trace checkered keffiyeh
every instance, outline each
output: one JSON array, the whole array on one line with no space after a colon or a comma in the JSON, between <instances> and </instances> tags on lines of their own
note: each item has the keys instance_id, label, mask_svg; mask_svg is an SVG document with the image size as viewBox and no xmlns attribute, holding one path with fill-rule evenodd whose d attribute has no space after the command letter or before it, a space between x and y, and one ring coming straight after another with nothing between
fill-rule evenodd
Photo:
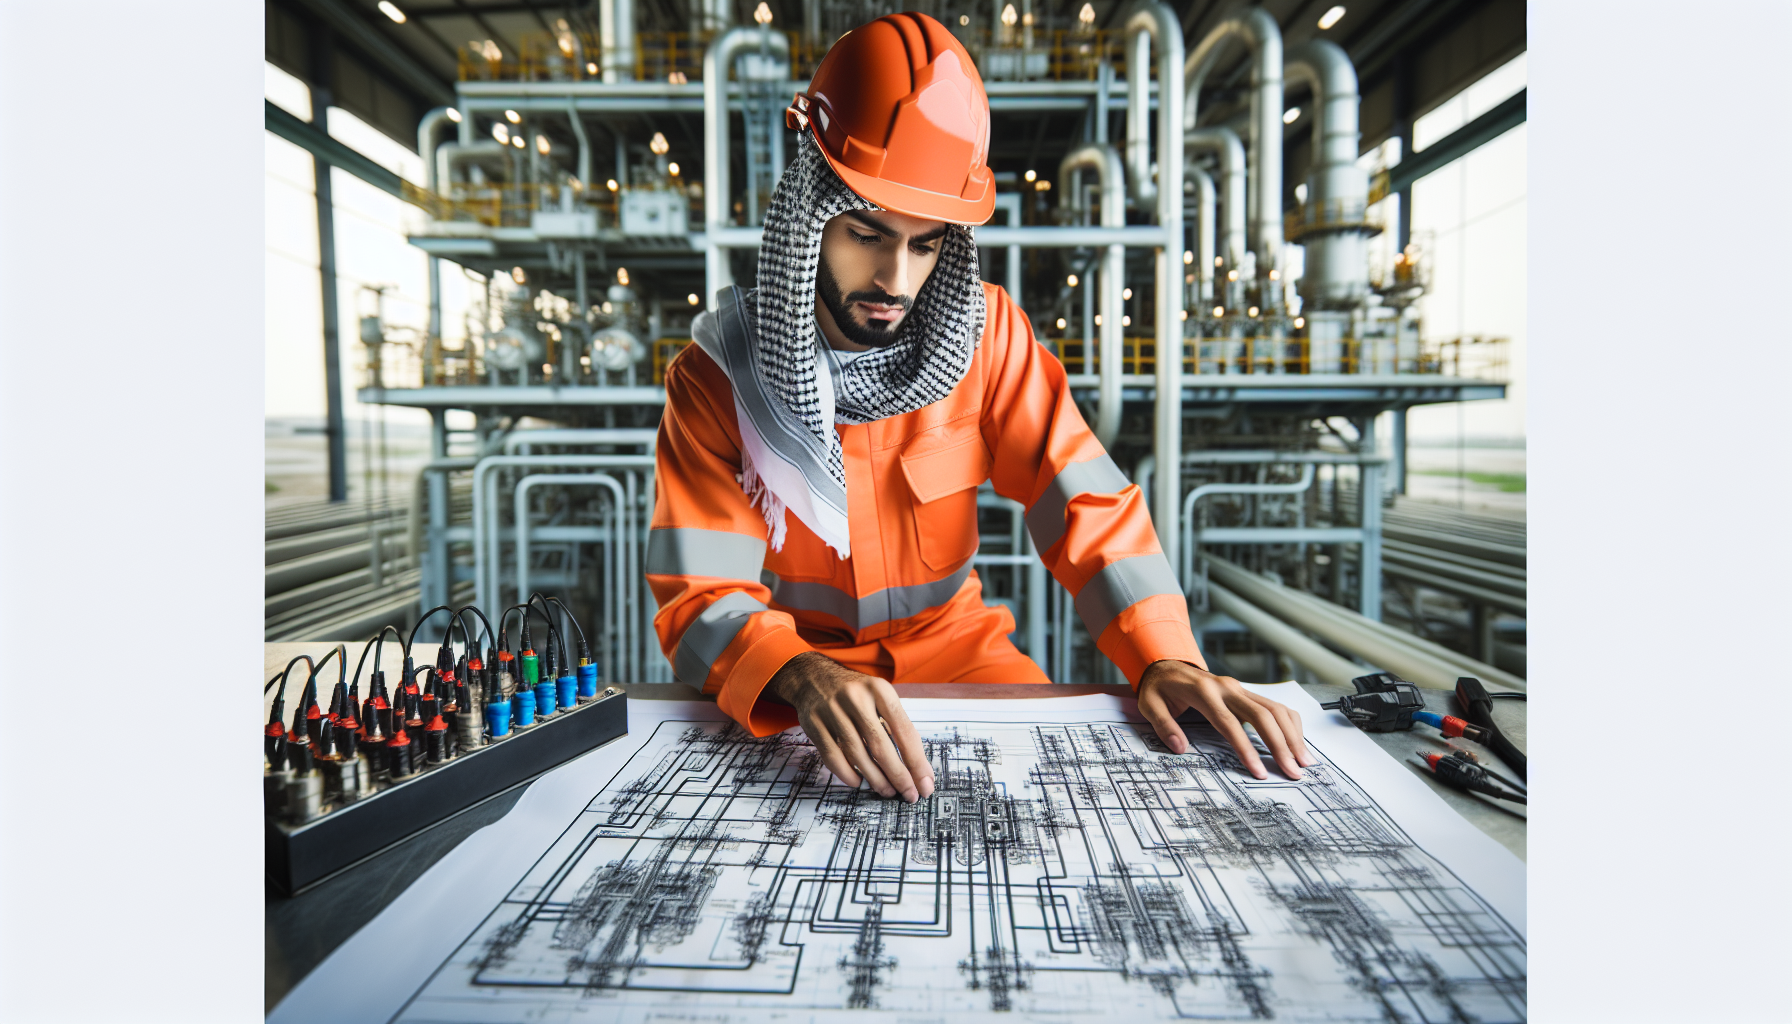
<instances>
[{"instance_id":1,"label":"checkered keffiyeh","mask_svg":"<svg viewBox=\"0 0 1792 1024\"><path fill-rule=\"evenodd\" d=\"M799 138L797 159L786 169L775 190L767 212L758 265L758 289L748 293L732 287L717 295L717 314L702 314L693 328L698 342L726 370L734 387L744 445L742 486L766 517L774 551L783 547L785 509L791 510L844 558L849 557L843 455L834 423L865 423L910 412L945 398L964 377L987 318L972 227L951 224L942 240L939 262L900 325L896 342L851 361L843 372L836 397L815 316L817 272L823 226L844 211L878 209L849 189L827 163L807 130Z\"/></svg>"}]
</instances>

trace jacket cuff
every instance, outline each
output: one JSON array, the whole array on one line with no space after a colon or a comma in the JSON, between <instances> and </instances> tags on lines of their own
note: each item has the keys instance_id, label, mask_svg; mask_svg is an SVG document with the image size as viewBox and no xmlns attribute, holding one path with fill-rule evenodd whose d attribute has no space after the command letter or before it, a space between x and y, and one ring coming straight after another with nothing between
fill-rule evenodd
<instances>
[{"instance_id":1,"label":"jacket cuff","mask_svg":"<svg viewBox=\"0 0 1792 1024\"><path fill-rule=\"evenodd\" d=\"M778 671L795 656L813 649L791 627L778 627L768 631L739 656L717 696L718 706L732 719L742 725L755 737L768 736L799 724L794 708L762 699L763 691Z\"/></svg>"},{"instance_id":2,"label":"jacket cuff","mask_svg":"<svg viewBox=\"0 0 1792 1024\"><path fill-rule=\"evenodd\" d=\"M1159 595L1140 601L1123 611L1107 628L1097 642L1098 649L1113 662L1136 692L1144 671L1152 663L1163 660L1177 660L1205 668L1205 662L1193 637L1183 599L1176 595Z\"/></svg>"}]
</instances>

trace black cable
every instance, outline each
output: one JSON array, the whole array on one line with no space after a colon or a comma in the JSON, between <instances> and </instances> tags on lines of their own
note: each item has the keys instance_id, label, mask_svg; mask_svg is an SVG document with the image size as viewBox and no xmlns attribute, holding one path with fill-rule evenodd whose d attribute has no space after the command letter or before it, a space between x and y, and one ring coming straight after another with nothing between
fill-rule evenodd
<instances>
[{"instance_id":1,"label":"black cable","mask_svg":"<svg viewBox=\"0 0 1792 1024\"><path fill-rule=\"evenodd\" d=\"M370 650L374 652L375 658L374 672L379 672L379 651L384 646L381 642L387 630L398 636L398 630L393 626L387 623L364 647L358 662L353 682L357 687L361 678L361 674Z\"/></svg>"},{"instance_id":2,"label":"black cable","mask_svg":"<svg viewBox=\"0 0 1792 1024\"><path fill-rule=\"evenodd\" d=\"M342 681L346 683L346 649L344 645L338 644L314 664L308 677L305 690L301 697L301 704L316 702L315 680L317 675L331 657L340 655L339 660L342 676Z\"/></svg>"},{"instance_id":3,"label":"black cable","mask_svg":"<svg viewBox=\"0 0 1792 1024\"><path fill-rule=\"evenodd\" d=\"M1523 701L1527 700L1527 694L1523 692L1500 692L1498 693L1488 693L1487 697L1491 699L1506 699Z\"/></svg>"},{"instance_id":4,"label":"black cable","mask_svg":"<svg viewBox=\"0 0 1792 1024\"><path fill-rule=\"evenodd\" d=\"M292 659L278 677L281 682L281 688L275 699L278 704L284 704L286 688L286 681L292 667L301 661L306 662L314 674L316 666L312 659L309 655L301 654Z\"/></svg>"},{"instance_id":5,"label":"black cable","mask_svg":"<svg viewBox=\"0 0 1792 1024\"><path fill-rule=\"evenodd\" d=\"M452 617L455 613L454 609L446 605L433 608L420 617L410 633L410 637L405 644L405 654L408 659L411 655L411 650L418 632L423 624L437 612L442 611L448 612Z\"/></svg>"},{"instance_id":6,"label":"black cable","mask_svg":"<svg viewBox=\"0 0 1792 1024\"><path fill-rule=\"evenodd\" d=\"M483 626L486 640L494 646L496 641L489 621L483 612L474 605L468 604L455 612L457 619L469 611L477 615ZM463 635L465 630L463 625Z\"/></svg>"},{"instance_id":7,"label":"black cable","mask_svg":"<svg viewBox=\"0 0 1792 1024\"><path fill-rule=\"evenodd\" d=\"M528 600L532 607L536 601L540 602L542 615L547 622L549 631L549 644L554 646L562 663L569 664L563 631L559 630L555 622L549 602L549 598L538 591L531 594Z\"/></svg>"},{"instance_id":8,"label":"black cable","mask_svg":"<svg viewBox=\"0 0 1792 1024\"><path fill-rule=\"evenodd\" d=\"M283 678L283 673L281 674L277 674L268 681L264 688L264 696L273 689L274 684Z\"/></svg>"}]
</instances>

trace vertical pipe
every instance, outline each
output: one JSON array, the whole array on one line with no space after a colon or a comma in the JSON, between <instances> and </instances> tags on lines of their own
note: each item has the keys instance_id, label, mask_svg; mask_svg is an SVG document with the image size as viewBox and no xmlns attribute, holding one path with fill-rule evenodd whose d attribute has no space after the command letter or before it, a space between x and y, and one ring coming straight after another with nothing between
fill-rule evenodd
<instances>
[{"instance_id":1,"label":"vertical pipe","mask_svg":"<svg viewBox=\"0 0 1792 1024\"><path fill-rule=\"evenodd\" d=\"M1382 551L1381 547L1383 468L1379 463L1359 465L1359 519L1363 532L1360 563L1360 613L1373 621L1381 622ZM1363 419L1360 431L1359 451L1373 455L1377 449L1375 434L1376 417L1372 415Z\"/></svg>"},{"instance_id":2,"label":"vertical pipe","mask_svg":"<svg viewBox=\"0 0 1792 1024\"><path fill-rule=\"evenodd\" d=\"M347 501L346 448L339 331L338 286L334 246L331 164L314 156L316 214L318 227L326 402L326 431L328 460L329 498L331 502ZM327 110L318 110L317 115L320 122Z\"/></svg>"},{"instance_id":3,"label":"vertical pipe","mask_svg":"<svg viewBox=\"0 0 1792 1024\"><path fill-rule=\"evenodd\" d=\"M1122 409L1121 385L1124 340L1121 315L1124 268L1124 246L1114 245L1105 248L1099 279L1099 295L1101 319L1097 365L1099 376L1096 436L1104 447L1111 447L1117 437ZM1060 162L1057 176L1061 182L1080 170L1095 170L1101 197L1100 224L1106 228L1125 225L1125 172L1120 153L1108 143L1095 143L1075 149ZM1059 202L1080 205L1083 198L1068 190ZM1086 320L1091 300L1088 282L1084 282Z\"/></svg>"},{"instance_id":4,"label":"vertical pipe","mask_svg":"<svg viewBox=\"0 0 1792 1024\"><path fill-rule=\"evenodd\" d=\"M1251 7L1215 27L1189 55L1184 66L1184 94L1183 127L1193 130L1198 122L1198 99L1202 84L1216 62L1226 42L1236 36L1252 50L1249 181L1252 237L1250 242L1257 252L1257 273L1267 282L1268 271L1277 267L1282 235L1281 202L1282 165L1283 59L1280 29L1275 19L1260 7Z\"/></svg>"},{"instance_id":5,"label":"vertical pipe","mask_svg":"<svg viewBox=\"0 0 1792 1024\"><path fill-rule=\"evenodd\" d=\"M1128 22L1129 37L1126 52L1127 115L1126 120L1126 162L1131 196L1141 206L1156 199L1157 182L1151 172L1149 111L1150 61L1152 40L1150 30L1134 29Z\"/></svg>"},{"instance_id":6,"label":"vertical pipe","mask_svg":"<svg viewBox=\"0 0 1792 1024\"><path fill-rule=\"evenodd\" d=\"M1392 481L1394 493L1404 496L1407 492L1407 461L1408 451L1407 428L1407 407L1398 407L1392 411L1392 470L1393 476Z\"/></svg>"},{"instance_id":7,"label":"vertical pipe","mask_svg":"<svg viewBox=\"0 0 1792 1024\"><path fill-rule=\"evenodd\" d=\"M449 491L446 471L428 473L428 558L424 564L420 597L426 608L449 603L452 590L451 569L445 532L448 524L448 509ZM447 457L446 409L431 409L431 460L439 460Z\"/></svg>"},{"instance_id":8,"label":"vertical pipe","mask_svg":"<svg viewBox=\"0 0 1792 1024\"><path fill-rule=\"evenodd\" d=\"M1196 184L1197 212L1195 231L1193 268L1197 279L1193 299L1196 306L1203 309L1212 304L1215 248L1216 210L1216 189L1212 179L1204 169L1192 166L1186 169Z\"/></svg>"},{"instance_id":9,"label":"vertical pipe","mask_svg":"<svg viewBox=\"0 0 1792 1024\"><path fill-rule=\"evenodd\" d=\"M712 234L728 225L730 187L729 174L729 132L728 79L736 54L747 47L767 46L788 66L790 53L788 37L782 33L755 28L737 27L720 34L705 52L703 64L705 162L704 175L705 232ZM708 301L713 310L716 293L733 282L727 251L712 239L705 242Z\"/></svg>"},{"instance_id":10,"label":"vertical pipe","mask_svg":"<svg viewBox=\"0 0 1792 1024\"><path fill-rule=\"evenodd\" d=\"M1158 64L1157 178L1156 190L1158 222L1166 237L1156 250L1156 328L1154 452L1161 470L1156 476L1153 510L1160 544L1171 566L1177 564L1182 418L1183 330L1180 317L1181 243L1183 236L1183 83L1184 57L1180 18L1163 0L1144 0L1126 20L1126 35L1135 41L1148 34L1157 49Z\"/></svg>"}]
</instances>

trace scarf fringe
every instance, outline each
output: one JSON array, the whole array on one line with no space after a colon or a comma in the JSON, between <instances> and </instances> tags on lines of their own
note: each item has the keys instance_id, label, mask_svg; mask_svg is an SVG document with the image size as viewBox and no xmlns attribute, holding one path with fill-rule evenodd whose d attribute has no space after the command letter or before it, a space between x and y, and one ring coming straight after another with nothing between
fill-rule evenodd
<instances>
[{"instance_id":1,"label":"scarf fringe","mask_svg":"<svg viewBox=\"0 0 1792 1024\"><path fill-rule=\"evenodd\" d=\"M749 455L743 450L741 454L741 468L740 483L751 507L759 507L767 526L771 551L781 552L787 538L786 506L758 474Z\"/></svg>"}]
</instances>

